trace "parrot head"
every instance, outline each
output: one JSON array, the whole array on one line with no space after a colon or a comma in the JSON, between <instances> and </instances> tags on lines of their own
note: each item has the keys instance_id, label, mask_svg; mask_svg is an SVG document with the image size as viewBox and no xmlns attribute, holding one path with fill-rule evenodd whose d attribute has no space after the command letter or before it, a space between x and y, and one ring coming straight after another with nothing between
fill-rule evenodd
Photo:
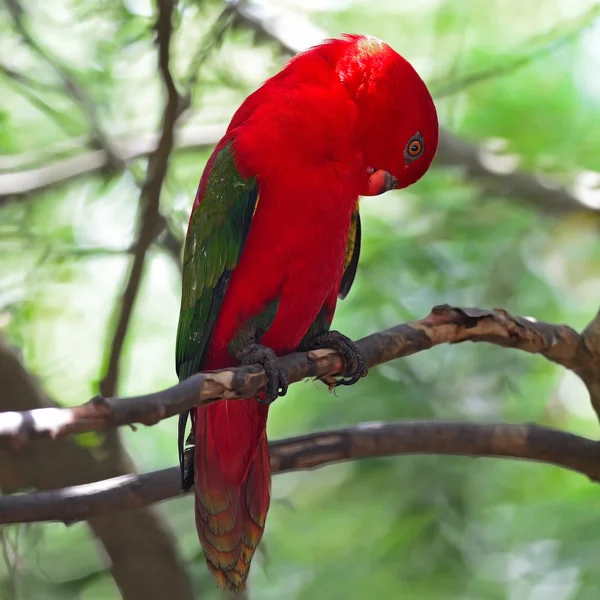
<instances>
[{"instance_id":1,"label":"parrot head","mask_svg":"<svg viewBox=\"0 0 600 600\"><path fill-rule=\"evenodd\" d=\"M348 34L344 39L345 47L338 56L337 70L342 83L346 85L354 97L359 110L358 128L359 144L363 154L365 171L365 183L362 195L377 195L393 189L405 188L420 179L429 168L438 147L438 122L436 109L427 87L410 63L402 57L389 46L377 38Z\"/></svg>"}]
</instances>

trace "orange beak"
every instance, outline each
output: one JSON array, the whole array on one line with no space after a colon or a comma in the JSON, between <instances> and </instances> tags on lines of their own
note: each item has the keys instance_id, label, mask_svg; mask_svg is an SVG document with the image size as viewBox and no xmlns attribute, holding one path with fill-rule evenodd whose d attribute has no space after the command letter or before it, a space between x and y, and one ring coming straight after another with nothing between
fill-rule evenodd
<instances>
[{"instance_id":1,"label":"orange beak","mask_svg":"<svg viewBox=\"0 0 600 600\"><path fill-rule=\"evenodd\" d=\"M373 196L381 194L394 189L398 186L398 180L388 172L384 170L378 170L370 175L367 184L367 192L362 195Z\"/></svg>"}]
</instances>

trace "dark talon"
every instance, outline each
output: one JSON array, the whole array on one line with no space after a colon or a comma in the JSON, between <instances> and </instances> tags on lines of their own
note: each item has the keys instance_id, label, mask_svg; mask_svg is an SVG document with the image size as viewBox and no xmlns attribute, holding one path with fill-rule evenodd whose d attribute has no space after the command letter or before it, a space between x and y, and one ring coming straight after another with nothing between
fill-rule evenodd
<instances>
[{"instance_id":1,"label":"dark talon","mask_svg":"<svg viewBox=\"0 0 600 600\"><path fill-rule=\"evenodd\" d=\"M310 345L310 349L327 348L332 348L341 354L345 362L345 368L344 377L336 381L334 385L336 387L340 385L352 385L358 381L361 377L366 376L368 369L357 345L349 338L340 332L333 330L319 335L314 338Z\"/></svg>"},{"instance_id":2,"label":"dark talon","mask_svg":"<svg viewBox=\"0 0 600 600\"><path fill-rule=\"evenodd\" d=\"M267 376L267 382L265 390L265 399L258 397L257 399L260 403L268 405L280 396L284 396L287 392L288 388L288 383L287 374L285 370L281 365L274 351L268 347L258 344L250 344L238 353L237 357L240 361L240 365L247 365L257 363L263 367Z\"/></svg>"}]
</instances>

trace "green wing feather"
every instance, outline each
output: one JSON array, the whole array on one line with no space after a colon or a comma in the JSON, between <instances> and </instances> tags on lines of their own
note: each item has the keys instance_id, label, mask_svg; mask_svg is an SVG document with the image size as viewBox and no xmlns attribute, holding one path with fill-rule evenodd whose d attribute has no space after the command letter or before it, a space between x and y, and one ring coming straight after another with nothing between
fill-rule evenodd
<instances>
[{"instance_id":1,"label":"green wing feather","mask_svg":"<svg viewBox=\"0 0 600 600\"><path fill-rule=\"evenodd\" d=\"M230 141L216 156L206 182L204 195L192 215L186 239L184 253L181 309L176 342L176 369L180 380L186 379L200 370L232 272L238 263L247 237L258 198L258 185L255 177L247 179L242 177L237 170ZM191 454L184 453L184 439L188 413L183 413L179 420L179 455L182 474L182 488L193 481L193 467L190 459Z\"/></svg>"},{"instance_id":2,"label":"green wing feather","mask_svg":"<svg viewBox=\"0 0 600 600\"><path fill-rule=\"evenodd\" d=\"M361 224L358 204L354 213L353 212L346 251L344 266L344 271L338 297L343 300L349 292L354 281L358 265L360 252L361 240Z\"/></svg>"}]
</instances>

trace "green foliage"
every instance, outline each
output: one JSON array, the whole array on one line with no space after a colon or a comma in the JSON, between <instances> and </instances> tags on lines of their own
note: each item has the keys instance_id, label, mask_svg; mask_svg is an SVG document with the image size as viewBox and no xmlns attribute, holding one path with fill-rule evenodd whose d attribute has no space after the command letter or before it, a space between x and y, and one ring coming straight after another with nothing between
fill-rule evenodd
<instances>
[{"instance_id":1,"label":"green foliage","mask_svg":"<svg viewBox=\"0 0 600 600\"><path fill-rule=\"evenodd\" d=\"M303 600L393 598L412 600L595 600L600 588L598 561L600 526L595 511L600 491L580 476L548 466L487 459L412 456L369 460L275 477L269 523L249 580L253 598ZM412 60L425 78L443 90L475 73L492 72L471 85L461 85L438 102L442 123L463 137L485 145L492 139L524 169L537 171L570 185L582 170L600 170L600 96L592 85L599 71L598 36L577 33L556 48L552 45L595 15L585 0L516 1L442 0L409 3L326 0L303 8L333 35L348 30L379 35ZM485 196L457 170L434 169L412 189L362 200L363 244L357 278L348 299L341 303L333 325L354 338L426 314L435 303L503 308L511 312L582 327L595 311L600 283L600 241L595 218L575 214L553 219L513 200ZM105 344L110 340L110 319L130 257L139 192L134 177L145 163L141 158L124 173L87 176L29 197L0 202L0 327L22 349L27 366L39 375L50 394L64 404L77 404L95 394ZM295 385L270 410L269 435L274 438L371 420L442 418L488 421L534 421L598 435L581 384L541 358L483 345L442 347L374 369L359 385L330 394L313 381ZM28 24L36 39L90 95L104 132L112 139L135 138L156 131L163 98L153 45L153 5L150 1L52 2L31 4ZM0 14L3 64L44 85L31 87L0 73L0 169L7 173L90 151L88 120L45 61L15 34L6 15ZM277 68L281 61L272 45L258 45L249 31L238 28L226 34L222 48L197 66L192 57L223 7L217 2L180 2L173 65L179 82L194 76L193 111L184 126L226 121L244 96ZM85 524L4 528L15 549L9 566L0 561L0 590L9 592L14 581L19 598L94 600L118 598L118 591ZM182 279L171 258L157 247L149 256L123 360L120 391L124 394L149 392L176 383L174 356ZM198 181L209 154L205 149L174 154L161 202L165 214L182 238ZM204 565L194 529L191 498L180 498L159 507L175 535L200 598L218 598ZM142 472L176 464L176 423L171 419L150 428L123 431L123 439ZM91 434L78 439L84 447L96 448L100 438ZM508 72L493 73L508 63L516 66Z\"/></svg>"}]
</instances>

